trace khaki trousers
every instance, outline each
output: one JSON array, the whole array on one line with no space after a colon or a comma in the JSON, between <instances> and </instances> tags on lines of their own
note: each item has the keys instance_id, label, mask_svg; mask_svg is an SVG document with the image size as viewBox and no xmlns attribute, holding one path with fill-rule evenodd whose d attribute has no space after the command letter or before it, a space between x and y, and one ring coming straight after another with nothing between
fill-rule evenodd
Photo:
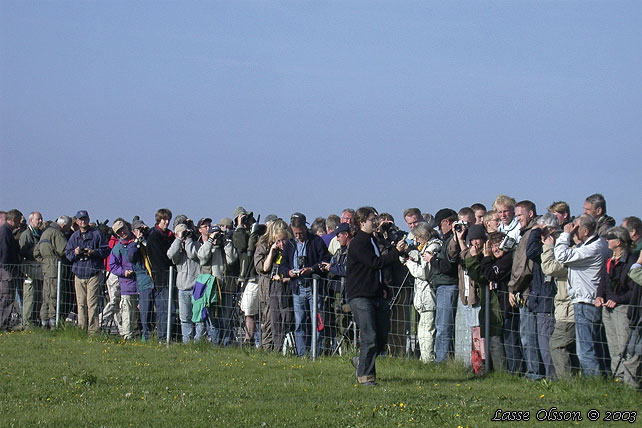
<instances>
[{"instance_id":1,"label":"khaki trousers","mask_svg":"<svg viewBox=\"0 0 642 428\"><path fill-rule=\"evenodd\" d=\"M100 289L102 282L102 274L98 274L86 279L81 279L75 276L75 288L78 311L78 326L82 329L88 330L88 334L96 334L99 330L99 303Z\"/></svg>"}]
</instances>

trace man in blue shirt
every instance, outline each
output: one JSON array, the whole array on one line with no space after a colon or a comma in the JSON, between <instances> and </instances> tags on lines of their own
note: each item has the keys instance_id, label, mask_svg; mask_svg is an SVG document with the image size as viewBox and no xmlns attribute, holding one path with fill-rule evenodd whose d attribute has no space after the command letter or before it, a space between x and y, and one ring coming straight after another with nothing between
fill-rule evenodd
<instances>
[{"instance_id":1,"label":"man in blue shirt","mask_svg":"<svg viewBox=\"0 0 642 428\"><path fill-rule=\"evenodd\" d=\"M78 312L78 327L88 330L88 334L96 334L99 330L99 304L100 290L104 275L104 259L108 257L110 250L106 238L96 229L89 226L89 216L86 210L81 210L76 213L76 223L79 229L72 234L65 249L66 258L72 262L72 271L75 276L74 282Z\"/></svg>"}]
</instances>

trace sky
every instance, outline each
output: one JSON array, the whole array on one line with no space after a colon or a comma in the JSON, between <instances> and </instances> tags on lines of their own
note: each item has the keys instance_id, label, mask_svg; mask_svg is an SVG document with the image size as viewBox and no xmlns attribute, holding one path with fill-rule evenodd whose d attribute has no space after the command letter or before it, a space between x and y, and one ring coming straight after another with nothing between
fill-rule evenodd
<instances>
[{"instance_id":1,"label":"sky","mask_svg":"<svg viewBox=\"0 0 642 428\"><path fill-rule=\"evenodd\" d=\"M403 225L402 210L412 206L433 214L443 206L457 210L478 201L490 206L499 193L535 202L541 214L552 201L567 200L573 214L579 214L585 197L599 191L607 198L607 212L618 220L630 215L642 216L642 1L355 1L0 1L0 167L4 184L0 194L0 209L39 210L47 220L85 208L94 220L140 217L150 224L158 207L193 217L228 218L239 204L256 215L274 213L287 219L294 210L305 213L309 219L368 204L391 214Z\"/></svg>"}]
</instances>

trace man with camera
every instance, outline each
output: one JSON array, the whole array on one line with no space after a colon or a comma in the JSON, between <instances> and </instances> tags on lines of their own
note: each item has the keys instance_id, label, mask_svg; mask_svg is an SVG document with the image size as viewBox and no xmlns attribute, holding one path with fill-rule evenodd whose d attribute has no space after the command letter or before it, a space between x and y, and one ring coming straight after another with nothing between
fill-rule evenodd
<instances>
[{"instance_id":1,"label":"man with camera","mask_svg":"<svg viewBox=\"0 0 642 428\"><path fill-rule=\"evenodd\" d=\"M475 328L479 329L480 295L478 283L470 278L464 263L469 251L469 246L471 239L485 239L486 235L482 226L472 228L472 234L470 231L476 220L475 213L471 207L463 207L458 213L458 220L453 225L453 236L448 245L448 255L451 260L458 260L458 282L459 298L456 319L455 317L456 331L464 336L457 340L456 356L460 355L467 360L472 354L473 337L472 335Z\"/></svg>"},{"instance_id":2,"label":"man with camera","mask_svg":"<svg viewBox=\"0 0 642 428\"><path fill-rule=\"evenodd\" d=\"M103 278L104 259L108 257L110 250L104 235L96 229L89 226L89 216L86 210L81 210L76 213L76 223L79 229L72 234L67 243L65 250L66 257L72 264L72 271L76 277L74 282L78 312L78 326L82 329L88 330L88 334L96 334L99 330L99 303L100 291Z\"/></svg>"},{"instance_id":3,"label":"man with camera","mask_svg":"<svg viewBox=\"0 0 642 428\"><path fill-rule=\"evenodd\" d=\"M226 231L226 227L222 228L217 224L212 224L211 218L204 218L199 221L198 226L201 233L201 245L198 249L197 254L201 268L201 273L210 274L219 279L220 283L224 284L226 277L226 265L232 264L238 260L238 255L236 250L233 245L232 240L227 238ZM230 293L224 293L227 294L221 297L221 309L226 306L225 311L220 311L216 314L212 313L210 315L211 319L206 322L208 333L213 344L225 344L225 338L228 337L225 325L225 314L228 318L231 311L231 302L228 295ZM200 336L200 326L197 326L197 336Z\"/></svg>"},{"instance_id":4,"label":"man with camera","mask_svg":"<svg viewBox=\"0 0 642 428\"><path fill-rule=\"evenodd\" d=\"M541 368L541 359L538 346L536 314L530 310L527 301L533 275L533 260L529 259L527 253L527 245L535 223L536 213L536 207L534 203L528 200L522 200L514 206L515 218L519 223L520 229L520 238L514 254L510 280L508 285L509 291L509 301L511 305L519 307L520 313L520 324L519 332L526 364L526 377L534 380L541 379L543 375Z\"/></svg>"},{"instance_id":5,"label":"man with camera","mask_svg":"<svg viewBox=\"0 0 642 428\"><path fill-rule=\"evenodd\" d=\"M601 317L602 309L594 305L599 284L607 279L606 268L606 261L611 255L607 242L597 234L597 222L594 217L588 214L583 214L571 223L565 225L562 233L555 243L554 252L556 260L568 267L568 292L574 307L576 340L577 344L577 355L584 373L588 376L599 376L606 368L598 349L600 339ZM572 241L578 244L572 247Z\"/></svg>"},{"instance_id":6,"label":"man with camera","mask_svg":"<svg viewBox=\"0 0 642 428\"><path fill-rule=\"evenodd\" d=\"M192 220L188 219L183 222L175 225L174 228L175 239L168 250L167 255L176 266L177 272L177 278L176 283L178 291L179 315L181 326L182 343L188 343L194 339L194 325L192 322L192 290L196 280L200 272L200 264L197 255L196 241L197 237Z\"/></svg>"},{"instance_id":7,"label":"man with camera","mask_svg":"<svg viewBox=\"0 0 642 428\"><path fill-rule=\"evenodd\" d=\"M458 259L448 257L448 246L453 237L453 225L458 217L456 212L448 207L438 211L435 216L435 221L439 228L441 238L444 243L440 251L436 254L427 253L423 256L431 265L429 280L436 289L436 305L435 324L436 328L435 347L435 362L439 363L444 361L453 354L454 346L455 318L457 305L458 287Z\"/></svg>"},{"instance_id":8,"label":"man with camera","mask_svg":"<svg viewBox=\"0 0 642 428\"><path fill-rule=\"evenodd\" d=\"M320 237L309 232L306 223L306 217L301 213L297 212L292 215L290 225L295 238L287 243L283 250L283 260L280 266L280 273L287 277L291 278L290 283L293 294L293 300L295 320L295 339L298 356L305 356L311 343L311 334L316 333L311 331L311 320L313 305L312 275L315 273L319 274L323 273L322 266L324 262L329 262L331 257L325 244ZM321 313L322 299L319 295L317 306L317 313Z\"/></svg>"}]
</instances>

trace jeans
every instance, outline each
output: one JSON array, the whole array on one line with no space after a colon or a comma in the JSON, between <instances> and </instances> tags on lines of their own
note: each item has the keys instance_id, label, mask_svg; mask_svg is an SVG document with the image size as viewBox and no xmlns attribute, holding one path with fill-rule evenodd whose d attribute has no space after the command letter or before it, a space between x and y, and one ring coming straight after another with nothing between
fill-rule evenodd
<instances>
[{"instance_id":1,"label":"jeans","mask_svg":"<svg viewBox=\"0 0 642 428\"><path fill-rule=\"evenodd\" d=\"M507 371L515 374L524 372L524 364L519 331L520 317L516 312L511 314L506 314L504 319L503 332L504 347L506 366Z\"/></svg>"},{"instance_id":2,"label":"jeans","mask_svg":"<svg viewBox=\"0 0 642 428\"><path fill-rule=\"evenodd\" d=\"M217 307L215 315L213 319L213 327L212 340L213 344L220 344L224 346L228 345L231 339L230 318L232 314L233 307L234 293L222 291L220 306Z\"/></svg>"},{"instance_id":3,"label":"jeans","mask_svg":"<svg viewBox=\"0 0 642 428\"><path fill-rule=\"evenodd\" d=\"M526 377L535 380L543 378L543 371L541 365L541 358L539 352L537 332L537 321L536 314L525 306L520 308L520 322L519 326L521 343L526 363Z\"/></svg>"},{"instance_id":4,"label":"jeans","mask_svg":"<svg viewBox=\"0 0 642 428\"><path fill-rule=\"evenodd\" d=\"M160 288L154 288L154 303L155 303L158 338L160 342L164 342L167 340L168 314L168 305L169 291L167 287ZM172 308L170 308L170 314L173 316L175 309L172 301ZM174 323L170 320L170 326ZM171 338L171 331L170 336Z\"/></svg>"},{"instance_id":5,"label":"jeans","mask_svg":"<svg viewBox=\"0 0 642 428\"><path fill-rule=\"evenodd\" d=\"M358 382L362 383L376 380L376 369L375 364L376 356L385 350L388 335L390 328L390 309L388 303L382 298L353 298L348 302L354 317L354 319L360 331L360 349L359 360L356 373Z\"/></svg>"},{"instance_id":6,"label":"jeans","mask_svg":"<svg viewBox=\"0 0 642 428\"><path fill-rule=\"evenodd\" d=\"M192 290L178 290L179 317L181 324L182 343L188 343L194 339L194 325L191 320L192 316Z\"/></svg>"},{"instance_id":7,"label":"jeans","mask_svg":"<svg viewBox=\"0 0 642 428\"><path fill-rule=\"evenodd\" d=\"M453 345L455 326L455 320L458 291L458 285L441 285L437 287L436 298L436 310L435 323L436 327L435 350L435 362L439 363L447 359L453 352Z\"/></svg>"},{"instance_id":8,"label":"jeans","mask_svg":"<svg viewBox=\"0 0 642 428\"><path fill-rule=\"evenodd\" d=\"M592 304L579 302L574 304L575 326L578 358L584 374L588 376L596 376L600 375L601 369L597 347L600 335L602 309L596 307Z\"/></svg>"},{"instance_id":9,"label":"jeans","mask_svg":"<svg viewBox=\"0 0 642 428\"><path fill-rule=\"evenodd\" d=\"M152 310L154 289L150 288L149 289L139 290L139 306L140 318L142 329L142 339L145 341L149 339L151 333L152 327L152 317L153 313Z\"/></svg>"},{"instance_id":10,"label":"jeans","mask_svg":"<svg viewBox=\"0 0 642 428\"><path fill-rule=\"evenodd\" d=\"M539 350L544 368L546 377L552 379L556 378L555 370L553 360L551 356L550 345L550 339L555 327L555 319L553 313L536 313L537 329L537 337Z\"/></svg>"},{"instance_id":11,"label":"jeans","mask_svg":"<svg viewBox=\"0 0 642 428\"><path fill-rule=\"evenodd\" d=\"M299 286L299 294L293 294L293 300L295 323L295 328L294 332L297 351L298 356L305 356L311 343L311 321L313 305L313 294L312 287ZM318 298L317 313L321 314L321 305L322 299ZM317 355L320 348L319 333L315 332L317 335Z\"/></svg>"}]
</instances>

